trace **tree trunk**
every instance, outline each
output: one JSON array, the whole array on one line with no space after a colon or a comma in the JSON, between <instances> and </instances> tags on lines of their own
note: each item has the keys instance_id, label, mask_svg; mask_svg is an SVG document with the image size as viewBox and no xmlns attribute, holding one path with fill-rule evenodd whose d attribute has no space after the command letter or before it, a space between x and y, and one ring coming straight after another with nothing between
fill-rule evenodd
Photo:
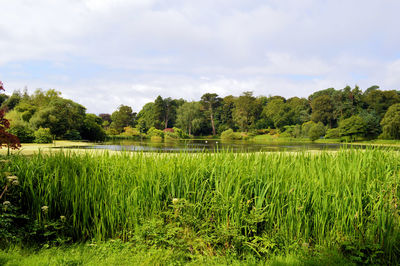
<instances>
[{"instance_id":1,"label":"tree trunk","mask_svg":"<svg viewBox=\"0 0 400 266\"><path fill-rule=\"evenodd\" d=\"M210 111L210 116L212 128L213 134L214 137L216 134L215 125L214 125L213 110L211 106Z\"/></svg>"}]
</instances>

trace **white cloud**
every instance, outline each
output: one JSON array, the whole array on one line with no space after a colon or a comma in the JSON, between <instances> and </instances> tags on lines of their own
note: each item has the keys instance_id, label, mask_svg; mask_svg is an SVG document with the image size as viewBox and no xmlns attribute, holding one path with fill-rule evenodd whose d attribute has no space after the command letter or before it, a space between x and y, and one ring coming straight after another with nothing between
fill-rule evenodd
<instances>
[{"instance_id":1,"label":"white cloud","mask_svg":"<svg viewBox=\"0 0 400 266\"><path fill-rule=\"evenodd\" d=\"M0 78L11 88L22 88L26 85L30 88L55 88L84 105L92 112L110 112L122 103L131 104L136 111L147 101L152 100L158 95L197 100L202 93L214 91L222 95L232 94L238 95L243 91L251 90L258 94L279 94L289 97L294 95L305 96L318 89L358 84L365 87L376 84L388 89L400 89L399 64L400 28L395 26L400 8L400 1L356 0L352 1L336 0L319 1L315 0L263 1L220 0L186 1L140 0L40 0L34 1L22 0L0 1Z\"/></svg>"}]
</instances>

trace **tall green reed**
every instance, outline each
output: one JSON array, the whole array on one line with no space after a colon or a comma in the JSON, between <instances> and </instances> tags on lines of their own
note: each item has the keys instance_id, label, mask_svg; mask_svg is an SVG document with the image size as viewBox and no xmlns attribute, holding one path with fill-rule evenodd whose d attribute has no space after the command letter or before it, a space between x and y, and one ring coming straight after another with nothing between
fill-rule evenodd
<instances>
[{"instance_id":1,"label":"tall green reed","mask_svg":"<svg viewBox=\"0 0 400 266\"><path fill-rule=\"evenodd\" d=\"M138 228L141 223L171 208L173 199L184 200L192 205L184 210L198 221L195 230L201 230L202 226L212 220L216 227L234 228L245 237L261 236L272 239L278 236L286 243L307 243L311 245L334 246L347 241L355 241L361 244L370 243L378 245L389 257L399 254L400 161L398 152L371 149L363 150L348 149L334 153L324 152L315 154L307 152L291 153L262 153L236 154L231 152L163 154L127 153L94 155L63 152L48 154L39 154L29 157L15 156L9 169L20 178L24 193L25 206L33 216L42 219L41 206L48 206L48 217L66 216L72 225L74 239L125 237Z\"/></svg>"}]
</instances>

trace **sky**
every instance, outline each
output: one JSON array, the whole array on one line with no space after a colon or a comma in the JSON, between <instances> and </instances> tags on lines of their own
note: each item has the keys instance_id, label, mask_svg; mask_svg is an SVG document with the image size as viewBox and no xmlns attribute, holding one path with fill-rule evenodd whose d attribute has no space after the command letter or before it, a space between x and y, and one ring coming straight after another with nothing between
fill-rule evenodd
<instances>
[{"instance_id":1,"label":"sky","mask_svg":"<svg viewBox=\"0 0 400 266\"><path fill-rule=\"evenodd\" d=\"M215 92L221 96L238 95L245 91L253 91L254 95L280 95L288 98L293 96L306 97L313 92L332 87L338 89L357 85L364 90L373 85L379 85L383 90L400 89L400 53L399 0L187 0L0 0L0 77L8 94L26 88L31 93L38 88L45 90L55 89L61 92L63 96L84 105L90 113L111 113L122 104L131 106L134 111L139 111L145 103L153 101L157 96L198 100L204 93Z\"/></svg>"}]
</instances>

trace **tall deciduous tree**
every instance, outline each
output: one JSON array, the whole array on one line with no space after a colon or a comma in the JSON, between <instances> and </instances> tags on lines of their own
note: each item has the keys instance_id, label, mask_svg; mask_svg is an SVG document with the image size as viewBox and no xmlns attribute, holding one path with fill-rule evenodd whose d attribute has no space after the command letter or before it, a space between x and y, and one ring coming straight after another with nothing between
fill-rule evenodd
<instances>
[{"instance_id":1,"label":"tall deciduous tree","mask_svg":"<svg viewBox=\"0 0 400 266\"><path fill-rule=\"evenodd\" d=\"M399 104L395 104L389 107L389 108L381 122L383 132L382 135L384 138L395 139L400 139L400 102Z\"/></svg>"},{"instance_id":2,"label":"tall deciduous tree","mask_svg":"<svg viewBox=\"0 0 400 266\"><path fill-rule=\"evenodd\" d=\"M349 118L340 121L339 125L340 135L340 136L349 137L351 141L352 140L355 140L357 136L362 137L364 137L367 133L367 125L366 121L360 116L358 115L354 115Z\"/></svg>"},{"instance_id":3,"label":"tall deciduous tree","mask_svg":"<svg viewBox=\"0 0 400 266\"><path fill-rule=\"evenodd\" d=\"M233 113L233 117L235 122L238 126L240 130L247 132L250 127L252 126L255 121L257 116L261 113L261 105L254 96L252 92L245 92L235 100L235 108Z\"/></svg>"},{"instance_id":4,"label":"tall deciduous tree","mask_svg":"<svg viewBox=\"0 0 400 266\"><path fill-rule=\"evenodd\" d=\"M201 98L201 103L203 107L206 111L207 112L211 122L212 132L215 137L216 134L216 129L215 125L214 116L215 109L217 109L221 104L222 99L215 93L205 93Z\"/></svg>"},{"instance_id":5,"label":"tall deciduous tree","mask_svg":"<svg viewBox=\"0 0 400 266\"><path fill-rule=\"evenodd\" d=\"M45 107L36 112L32 117L29 122L34 129L45 128L50 128L52 134L58 137L62 137L67 131L72 130L78 130L82 125L85 118L85 107L79 104L67 99L59 98L55 98Z\"/></svg>"},{"instance_id":6,"label":"tall deciduous tree","mask_svg":"<svg viewBox=\"0 0 400 266\"><path fill-rule=\"evenodd\" d=\"M192 130L195 130L199 128L202 120L201 115L200 103L196 102L187 102L178 108L177 113L177 120L176 122L178 126L179 127L187 131L190 136L192 134Z\"/></svg>"},{"instance_id":7,"label":"tall deciduous tree","mask_svg":"<svg viewBox=\"0 0 400 266\"><path fill-rule=\"evenodd\" d=\"M124 127L130 126L134 126L135 119L136 115L137 114L133 112L131 107L129 106L124 105L120 105L117 110L112 113L111 118L112 120L111 127L116 130L120 133L123 131Z\"/></svg>"},{"instance_id":8,"label":"tall deciduous tree","mask_svg":"<svg viewBox=\"0 0 400 266\"><path fill-rule=\"evenodd\" d=\"M268 119L270 119L273 123L275 128L279 128L281 129L285 126L290 124L291 122L291 113L290 106L285 103L285 99L282 97L275 97L268 101L267 105L264 107L263 112L263 116Z\"/></svg>"},{"instance_id":9,"label":"tall deciduous tree","mask_svg":"<svg viewBox=\"0 0 400 266\"><path fill-rule=\"evenodd\" d=\"M329 124L331 128L333 123L333 118L334 104L332 99L331 96L327 95L322 95L315 98L311 101L312 114L311 115L311 120L317 123L321 122L325 124Z\"/></svg>"},{"instance_id":10,"label":"tall deciduous tree","mask_svg":"<svg viewBox=\"0 0 400 266\"><path fill-rule=\"evenodd\" d=\"M178 101L174 100L169 97L164 99L160 96L158 96L155 101L154 104L154 110L157 121L156 120L155 127L158 129L164 129L169 127L170 126L174 126L170 122L175 120L176 113L176 109L178 105Z\"/></svg>"},{"instance_id":11,"label":"tall deciduous tree","mask_svg":"<svg viewBox=\"0 0 400 266\"><path fill-rule=\"evenodd\" d=\"M368 110L375 110L376 112L380 117L382 119L389 107L394 104L399 103L400 103L400 97L398 93L394 90L388 91L383 91L376 89L371 91L370 91L363 94L363 100L366 104L368 106Z\"/></svg>"}]
</instances>

